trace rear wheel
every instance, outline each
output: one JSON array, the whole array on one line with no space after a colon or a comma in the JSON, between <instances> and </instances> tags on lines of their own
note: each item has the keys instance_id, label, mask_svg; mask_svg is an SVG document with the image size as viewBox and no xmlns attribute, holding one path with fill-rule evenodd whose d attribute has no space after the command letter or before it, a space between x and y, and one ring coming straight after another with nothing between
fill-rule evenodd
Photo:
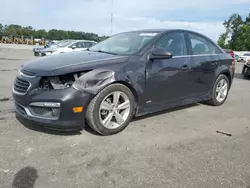
<instances>
[{"instance_id":1,"label":"rear wheel","mask_svg":"<svg viewBox=\"0 0 250 188\"><path fill-rule=\"evenodd\" d=\"M135 102L133 94L130 89L125 86L121 84L113 84L105 88L94 97L90 103L87 110L86 115L87 124L93 129L99 133L103 135L110 135L118 133L125 129L131 120L133 115L134 111Z\"/></svg>"},{"instance_id":2,"label":"rear wheel","mask_svg":"<svg viewBox=\"0 0 250 188\"><path fill-rule=\"evenodd\" d=\"M223 104L226 100L228 95L230 85L228 77L225 75L221 74L217 79L213 87L212 92L212 98L210 100L206 101L206 103L214 106L219 106Z\"/></svg>"}]
</instances>

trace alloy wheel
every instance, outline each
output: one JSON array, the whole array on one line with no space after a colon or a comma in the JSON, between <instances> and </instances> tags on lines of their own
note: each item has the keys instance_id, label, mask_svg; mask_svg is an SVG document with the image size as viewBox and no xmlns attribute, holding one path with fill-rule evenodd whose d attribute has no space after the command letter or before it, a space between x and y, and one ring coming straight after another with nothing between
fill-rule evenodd
<instances>
[{"instance_id":1,"label":"alloy wheel","mask_svg":"<svg viewBox=\"0 0 250 188\"><path fill-rule=\"evenodd\" d=\"M224 101L226 99L228 91L228 84L226 80L225 79L221 79L218 83L216 89L216 100L220 103Z\"/></svg>"},{"instance_id":2,"label":"alloy wheel","mask_svg":"<svg viewBox=\"0 0 250 188\"><path fill-rule=\"evenodd\" d=\"M100 121L104 127L106 127L108 129L115 129L121 126L129 117L131 106L129 98L124 92L119 91L115 91L107 95L103 100L100 105L99 110L99 115Z\"/></svg>"}]
</instances>

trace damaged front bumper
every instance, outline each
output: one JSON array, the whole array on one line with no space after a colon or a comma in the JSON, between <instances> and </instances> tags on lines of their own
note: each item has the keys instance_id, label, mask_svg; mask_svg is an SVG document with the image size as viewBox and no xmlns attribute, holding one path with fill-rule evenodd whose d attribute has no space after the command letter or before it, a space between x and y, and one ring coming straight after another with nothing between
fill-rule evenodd
<instances>
[{"instance_id":1,"label":"damaged front bumper","mask_svg":"<svg viewBox=\"0 0 250 188\"><path fill-rule=\"evenodd\" d=\"M81 92L71 87L65 89L51 90L41 90L37 89L30 92L22 96L13 89L13 94L15 109L17 116L29 121L42 125L48 128L62 130L78 130L83 128L85 124L85 110L89 102L92 98L92 94ZM83 110L74 111L75 108L81 109Z\"/></svg>"}]
</instances>

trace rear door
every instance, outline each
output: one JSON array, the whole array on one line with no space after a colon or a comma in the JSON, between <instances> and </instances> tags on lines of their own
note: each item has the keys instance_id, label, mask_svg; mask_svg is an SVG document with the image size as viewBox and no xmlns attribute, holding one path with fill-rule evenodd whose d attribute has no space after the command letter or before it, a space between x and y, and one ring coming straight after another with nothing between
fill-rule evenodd
<instances>
[{"instance_id":1,"label":"rear door","mask_svg":"<svg viewBox=\"0 0 250 188\"><path fill-rule=\"evenodd\" d=\"M192 97L200 97L200 96L208 94L211 90L213 84L216 77L218 67L220 63L221 56L223 53L217 46L213 44L210 40L203 36L196 33L188 32L187 33L187 38L189 45L188 45L190 49L192 55L190 57L191 65L193 68L193 81L192 79L193 91L194 91Z\"/></svg>"}]
</instances>

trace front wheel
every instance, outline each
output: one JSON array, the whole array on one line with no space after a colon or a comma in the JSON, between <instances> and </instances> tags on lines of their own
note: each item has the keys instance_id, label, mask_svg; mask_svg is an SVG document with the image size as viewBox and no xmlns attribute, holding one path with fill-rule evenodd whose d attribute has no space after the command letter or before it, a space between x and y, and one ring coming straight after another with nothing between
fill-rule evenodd
<instances>
[{"instance_id":1,"label":"front wheel","mask_svg":"<svg viewBox=\"0 0 250 188\"><path fill-rule=\"evenodd\" d=\"M229 80L227 76L223 74L221 74L217 79L213 87L212 92L212 96L210 100L206 101L206 103L215 106L219 106L223 104L226 101L228 94L230 86Z\"/></svg>"},{"instance_id":2,"label":"front wheel","mask_svg":"<svg viewBox=\"0 0 250 188\"><path fill-rule=\"evenodd\" d=\"M110 135L118 133L125 129L130 122L134 113L135 103L134 96L130 89L125 86L121 84L112 84L101 91L94 97L90 103L86 112L86 120L88 125L93 129L102 135Z\"/></svg>"}]
</instances>

